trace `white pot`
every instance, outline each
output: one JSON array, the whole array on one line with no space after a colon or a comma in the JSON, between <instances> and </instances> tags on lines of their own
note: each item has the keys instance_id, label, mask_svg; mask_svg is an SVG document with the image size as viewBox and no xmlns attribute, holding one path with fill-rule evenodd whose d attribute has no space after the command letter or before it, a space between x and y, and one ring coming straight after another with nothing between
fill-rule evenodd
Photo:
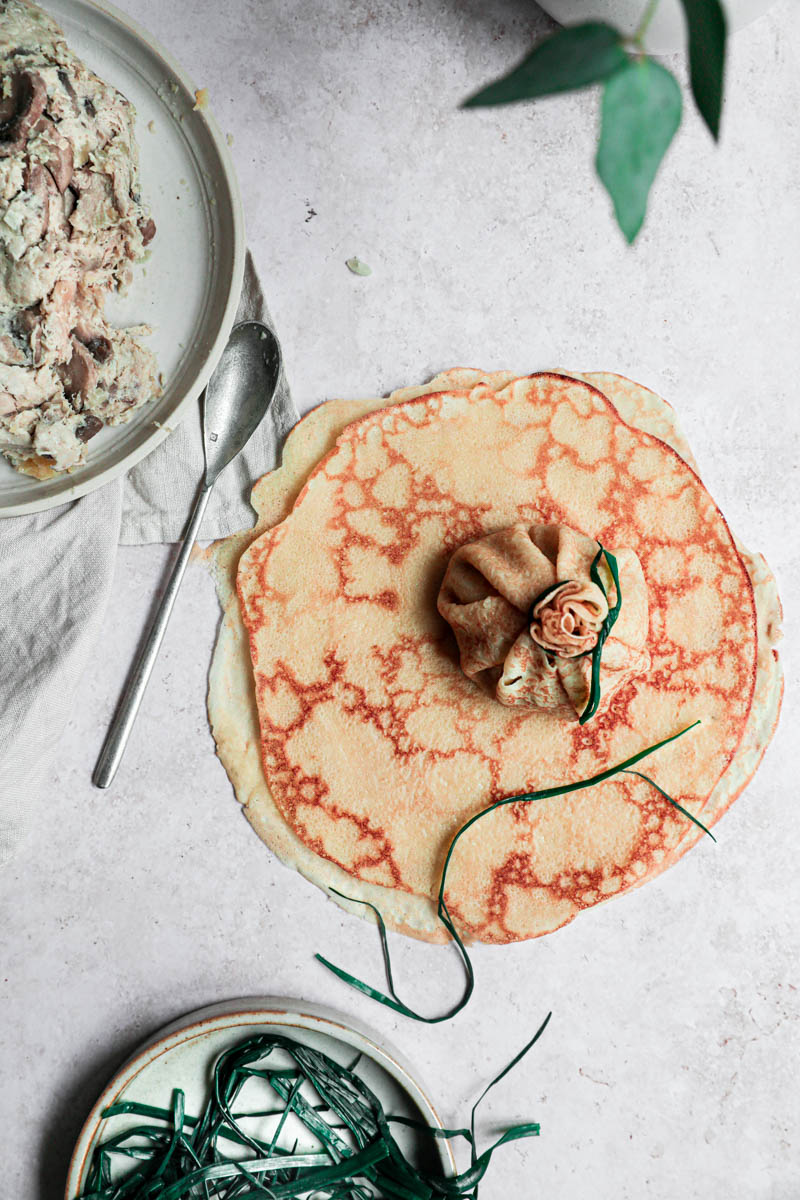
<instances>
[{"instance_id":1,"label":"white pot","mask_svg":"<svg viewBox=\"0 0 800 1200\"><path fill-rule=\"evenodd\" d=\"M606 20L630 35L638 26L648 0L539 0L541 8L564 25L588 20ZM647 49L653 52L666 52L681 49L685 43L685 20L680 0L660 0L649 27L645 41ZM735 31L758 17L770 7L774 0L722 0L727 13L729 31Z\"/></svg>"}]
</instances>

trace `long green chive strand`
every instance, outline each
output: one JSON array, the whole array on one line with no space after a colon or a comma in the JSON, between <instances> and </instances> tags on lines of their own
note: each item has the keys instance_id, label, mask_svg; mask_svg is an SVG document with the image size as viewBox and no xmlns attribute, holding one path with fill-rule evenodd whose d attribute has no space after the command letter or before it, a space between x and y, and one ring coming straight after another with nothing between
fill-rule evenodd
<instances>
[{"instance_id":1,"label":"long green chive strand","mask_svg":"<svg viewBox=\"0 0 800 1200\"><path fill-rule=\"evenodd\" d=\"M376 916L387 978L388 994L382 992L334 964L318 952L315 956L324 966L349 986L400 1014L421 1022L435 1024L451 1019L466 1006L474 989L474 972L468 952L448 910L445 900L446 879L453 853L461 837L477 822L496 810L509 804L526 803L557 797L597 785L630 768L648 756L681 737L702 723L698 720L623 761L583 781L510 796L495 802L474 815L457 831L449 845L440 879L437 902L437 915L442 925L452 937L465 969L466 981L460 1000L444 1013L433 1017L423 1016L400 999L395 990L386 927L380 911L370 902L347 896L336 889L329 889L336 895L350 902L369 908ZM706 832L705 827L648 777L641 775L642 779L649 783L676 808Z\"/></svg>"},{"instance_id":2,"label":"long green chive strand","mask_svg":"<svg viewBox=\"0 0 800 1200\"><path fill-rule=\"evenodd\" d=\"M598 542L599 549L590 566L590 578L601 590L605 599L609 598L598 569L601 556L605 558L614 583L617 597L614 606L609 609L600 629L595 646L591 651L586 651L576 657L583 657L591 654L592 660L591 665L590 690L586 705L579 718L579 724L583 725L594 716L599 706L601 696L600 681L600 667L603 647L619 615L622 603L622 594L616 557ZM530 619L532 622L534 609L542 600L562 586L565 581L557 581L542 592L534 599L530 609Z\"/></svg>"},{"instance_id":3,"label":"long green chive strand","mask_svg":"<svg viewBox=\"0 0 800 1200\"><path fill-rule=\"evenodd\" d=\"M622 594L616 557L608 551L598 542L599 549L590 567L590 578L601 590L607 601L607 593L598 570L599 560L604 556L616 589L616 601L613 607L609 609L601 627L592 655L590 692L587 704L579 719L579 724L584 725L595 714L599 706L601 696L600 681L600 669L603 647L619 615L622 603Z\"/></svg>"}]
</instances>

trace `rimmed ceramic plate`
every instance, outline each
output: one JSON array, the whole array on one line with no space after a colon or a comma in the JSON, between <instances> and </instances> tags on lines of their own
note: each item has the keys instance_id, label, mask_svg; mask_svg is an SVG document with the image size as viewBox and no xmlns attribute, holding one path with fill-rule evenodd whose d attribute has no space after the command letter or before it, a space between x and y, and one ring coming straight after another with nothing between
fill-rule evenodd
<instances>
[{"instance_id":1,"label":"rimmed ceramic plate","mask_svg":"<svg viewBox=\"0 0 800 1200\"><path fill-rule=\"evenodd\" d=\"M129 18L102 0L44 0L43 5L64 30L68 44L100 77L117 87L136 106L142 192L158 226L148 261L135 268L132 289L123 297L112 297L105 310L113 324L149 323L155 330L148 343L156 353L166 386L158 401L142 406L127 424L103 430L90 442L87 464L72 473L41 482L17 473L0 458L0 517L41 510L85 494L126 471L164 440L199 396L219 358L233 323L242 285L245 249L244 225L238 188L225 139L209 113L194 110L196 86L171 56Z\"/></svg>"},{"instance_id":2,"label":"rimmed ceramic plate","mask_svg":"<svg viewBox=\"0 0 800 1200\"><path fill-rule=\"evenodd\" d=\"M345 1065L352 1061L355 1051L362 1055L357 1072L380 1099L386 1113L416 1117L435 1127L442 1127L432 1103L399 1054L368 1028L321 1006L267 997L255 997L221 1003L191 1013L156 1033L121 1067L99 1097L83 1127L71 1159L64 1200L77 1200L83 1189L96 1143L142 1120L134 1116L119 1116L103 1121L100 1113L111 1104L124 1099L169 1109L173 1087L182 1087L186 1096L186 1113L196 1115L204 1104L213 1065L220 1053L255 1033L282 1032L324 1052ZM434 1165L448 1174L456 1169L449 1144L443 1139L436 1142L439 1159ZM402 1136L413 1139L416 1135L407 1132Z\"/></svg>"}]
</instances>

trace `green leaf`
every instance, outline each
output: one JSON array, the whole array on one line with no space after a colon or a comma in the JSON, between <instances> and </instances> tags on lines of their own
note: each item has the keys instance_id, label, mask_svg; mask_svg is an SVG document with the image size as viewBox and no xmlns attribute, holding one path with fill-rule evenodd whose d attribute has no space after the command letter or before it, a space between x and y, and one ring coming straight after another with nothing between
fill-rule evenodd
<instances>
[{"instance_id":1,"label":"green leaf","mask_svg":"<svg viewBox=\"0 0 800 1200\"><path fill-rule=\"evenodd\" d=\"M608 78L628 62L619 32L605 23L588 22L558 31L541 43L508 75L498 80L465 101L461 107L470 107L499 105L585 87Z\"/></svg>"},{"instance_id":2,"label":"green leaf","mask_svg":"<svg viewBox=\"0 0 800 1200\"><path fill-rule=\"evenodd\" d=\"M664 155L680 123L682 104L680 87L669 71L650 58L628 63L608 80L604 88L601 131L596 161L597 171L612 199L618 223L628 241L633 242L644 220L649 190Z\"/></svg>"},{"instance_id":3,"label":"green leaf","mask_svg":"<svg viewBox=\"0 0 800 1200\"><path fill-rule=\"evenodd\" d=\"M372 274L372 269L355 255L347 260L345 264L352 273L361 276L368 276Z\"/></svg>"},{"instance_id":4,"label":"green leaf","mask_svg":"<svg viewBox=\"0 0 800 1200\"><path fill-rule=\"evenodd\" d=\"M720 0L681 0L687 21L689 40L689 52L691 87L697 106L713 137L718 139L723 92L723 83L727 29L725 14Z\"/></svg>"}]
</instances>

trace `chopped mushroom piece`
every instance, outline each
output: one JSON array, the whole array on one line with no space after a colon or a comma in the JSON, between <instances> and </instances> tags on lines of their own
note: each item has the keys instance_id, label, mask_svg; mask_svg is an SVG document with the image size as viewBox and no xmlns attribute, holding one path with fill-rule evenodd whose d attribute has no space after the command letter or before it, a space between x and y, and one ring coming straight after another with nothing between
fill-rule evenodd
<instances>
[{"instance_id":1,"label":"chopped mushroom piece","mask_svg":"<svg viewBox=\"0 0 800 1200\"><path fill-rule=\"evenodd\" d=\"M88 442L102 428L103 424L101 420L93 414L88 414L84 423L76 429L75 434L77 438L83 442Z\"/></svg>"},{"instance_id":2,"label":"chopped mushroom piece","mask_svg":"<svg viewBox=\"0 0 800 1200\"><path fill-rule=\"evenodd\" d=\"M149 245L155 235L156 231L155 223L151 217L146 220L140 220L139 224L139 228L142 235L142 241L144 246Z\"/></svg>"},{"instance_id":3,"label":"chopped mushroom piece","mask_svg":"<svg viewBox=\"0 0 800 1200\"><path fill-rule=\"evenodd\" d=\"M2 100L0 98L0 156L5 157L17 153L25 148L30 128L38 121L45 108L47 97L45 85L40 75L26 71L15 70L5 75Z\"/></svg>"},{"instance_id":4,"label":"chopped mushroom piece","mask_svg":"<svg viewBox=\"0 0 800 1200\"><path fill-rule=\"evenodd\" d=\"M28 150L30 154L36 154L44 163L60 193L64 192L72 180L74 160L72 146L68 139L60 133L55 123L43 114L32 131L37 135L29 144Z\"/></svg>"},{"instance_id":5,"label":"chopped mushroom piece","mask_svg":"<svg viewBox=\"0 0 800 1200\"><path fill-rule=\"evenodd\" d=\"M93 359L88 349L73 336L72 341L72 356L67 364L62 365L59 370L63 385L65 394L71 398L79 395L86 398L88 392L97 384L97 370Z\"/></svg>"}]
</instances>

